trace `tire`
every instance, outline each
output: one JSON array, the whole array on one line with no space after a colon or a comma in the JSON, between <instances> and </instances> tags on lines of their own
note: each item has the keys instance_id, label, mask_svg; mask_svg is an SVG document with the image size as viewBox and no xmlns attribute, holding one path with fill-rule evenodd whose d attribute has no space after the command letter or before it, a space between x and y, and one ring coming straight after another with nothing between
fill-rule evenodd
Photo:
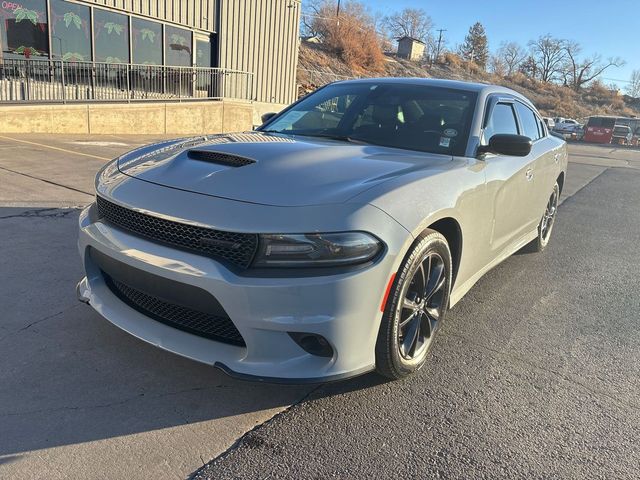
<instances>
[{"instance_id":1,"label":"tire","mask_svg":"<svg viewBox=\"0 0 640 480\"><path fill-rule=\"evenodd\" d=\"M452 274L451 254L446 240L438 231L426 230L416 241L398 270L386 304L376 344L376 369L379 374L394 380L403 378L421 368L424 364L438 330L443 321L448 308ZM426 286L422 280L422 271L427 278Z\"/></svg>"},{"instance_id":2,"label":"tire","mask_svg":"<svg viewBox=\"0 0 640 480\"><path fill-rule=\"evenodd\" d=\"M541 252L545 249L549 242L557 214L559 195L560 197L560 188L558 183L556 182L544 212L543 216L538 225L538 236L531 242L524 247L525 252L537 253Z\"/></svg>"}]
</instances>

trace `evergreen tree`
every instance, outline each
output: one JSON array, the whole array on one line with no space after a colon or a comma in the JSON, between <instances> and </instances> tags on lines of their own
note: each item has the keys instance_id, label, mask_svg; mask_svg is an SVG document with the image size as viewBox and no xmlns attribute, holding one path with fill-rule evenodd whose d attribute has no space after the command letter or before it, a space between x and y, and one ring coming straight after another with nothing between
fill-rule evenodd
<instances>
[{"instance_id":1,"label":"evergreen tree","mask_svg":"<svg viewBox=\"0 0 640 480\"><path fill-rule=\"evenodd\" d=\"M488 39L483 25L479 22L476 22L469 30L469 32L465 38L464 43L459 48L459 54L463 60L474 62L485 70L489 58Z\"/></svg>"}]
</instances>

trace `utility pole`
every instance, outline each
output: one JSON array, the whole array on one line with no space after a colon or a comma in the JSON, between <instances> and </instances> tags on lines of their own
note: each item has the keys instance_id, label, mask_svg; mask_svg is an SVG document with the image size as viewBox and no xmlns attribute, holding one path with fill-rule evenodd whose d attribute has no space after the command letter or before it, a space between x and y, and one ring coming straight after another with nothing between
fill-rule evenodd
<instances>
[{"instance_id":1,"label":"utility pole","mask_svg":"<svg viewBox=\"0 0 640 480\"><path fill-rule=\"evenodd\" d=\"M441 29L437 30L439 34L437 46L435 57L435 63L438 63L441 51L442 40L443 38L443 32L444 32L448 31L445 29Z\"/></svg>"},{"instance_id":2,"label":"utility pole","mask_svg":"<svg viewBox=\"0 0 640 480\"><path fill-rule=\"evenodd\" d=\"M339 17L340 9L340 0L338 0L337 3L336 16Z\"/></svg>"}]
</instances>

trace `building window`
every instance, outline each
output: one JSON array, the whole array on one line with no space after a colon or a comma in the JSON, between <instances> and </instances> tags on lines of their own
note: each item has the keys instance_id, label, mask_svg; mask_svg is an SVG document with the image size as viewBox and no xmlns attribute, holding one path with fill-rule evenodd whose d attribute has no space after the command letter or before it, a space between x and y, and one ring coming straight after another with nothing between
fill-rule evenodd
<instances>
[{"instance_id":1,"label":"building window","mask_svg":"<svg viewBox=\"0 0 640 480\"><path fill-rule=\"evenodd\" d=\"M201 67L212 67L212 59L211 42L203 40L196 40L196 66Z\"/></svg>"},{"instance_id":2,"label":"building window","mask_svg":"<svg viewBox=\"0 0 640 480\"><path fill-rule=\"evenodd\" d=\"M132 45L133 63L149 65L162 65L162 24L133 17L132 20Z\"/></svg>"},{"instance_id":3,"label":"building window","mask_svg":"<svg viewBox=\"0 0 640 480\"><path fill-rule=\"evenodd\" d=\"M99 9L94 9L94 21L95 51L96 61L110 63L129 63L129 37L128 18L127 16Z\"/></svg>"},{"instance_id":4,"label":"building window","mask_svg":"<svg viewBox=\"0 0 640 480\"><path fill-rule=\"evenodd\" d=\"M46 4L45 0L30 0L10 1L0 1L0 46L1 56L8 58L39 58L48 56L48 24Z\"/></svg>"},{"instance_id":5,"label":"building window","mask_svg":"<svg viewBox=\"0 0 640 480\"><path fill-rule=\"evenodd\" d=\"M62 58L63 61L74 62L91 61L90 13L89 7L79 5L61 0L51 0L51 46L53 58Z\"/></svg>"},{"instance_id":6,"label":"building window","mask_svg":"<svg viewBox=\"0 0 640 480\"><path fill-rule=\"evenodd\" d=\"M192 61L191 49L192 45L192 32L187 30L166 25L165 28L165 49L166 55L165 59L167 65L178 66L192 66Z\"/></svg>"}]
</instances>

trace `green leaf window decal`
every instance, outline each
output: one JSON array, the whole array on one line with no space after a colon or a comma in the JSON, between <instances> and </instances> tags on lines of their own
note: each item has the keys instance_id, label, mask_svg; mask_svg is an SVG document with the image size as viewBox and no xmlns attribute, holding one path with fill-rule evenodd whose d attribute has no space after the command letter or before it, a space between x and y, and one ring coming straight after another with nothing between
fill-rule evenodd
<instances>
[{"instance_id":1,"label":"green leaf window decal","mask_svg":"<svg viewBox=\"0 0 640 480\"><path fill-rule=\"evenodd\" d=\"M156 33L149 29L145 28L141 30L141 36L142 40L148 39L150 43L154 43Z\"/></svg>"},{"instance_id":2,"label":"green leaf window decal","mask_svg":"<svg viewBox=\"0 0 640 480\"><path fill-rule=\"evenodd\" d=\"M172 34L171 37L171 42L174 44L178 44L183 46L187 46L187 41L185 37L181 35L176 34Z\"/></svg>"},{"instance_id":3,"label":"green leaf window decal","mask_svg":"<svg viewBox=\"0 0 640 480\"><path fill-rule=\"evenodd\" d=\"M69 28L72 23L77 29L81 29L82 23L80 16L79 16L73 12L68 12L63 15L64 22L66 27Z\"/></svg>"},{"instance_id":4,"label":"green leaf window decal","mask_svg":"<svg viewBox=\"0 0 640 480\"><path fill-rule=\"evenodd\" d=\"M28 20L36 26L38 22L38 14L36 11L27 9L22 7L17 7L13 12L15 16L16 24L24 20Z\"/></svg>"},{"instance_id":5,"label":"green leaf window decal","mask_svg":"<svg viewBox=\"0 0 640 480\"><path fill-rule=\"evenodd\" d=\"M112 22L105 22L104 27L107 31L108 34L112 34L114 31L118 36L122 33L124 28L123 25Z\"/></svg>"}]
</instances>

